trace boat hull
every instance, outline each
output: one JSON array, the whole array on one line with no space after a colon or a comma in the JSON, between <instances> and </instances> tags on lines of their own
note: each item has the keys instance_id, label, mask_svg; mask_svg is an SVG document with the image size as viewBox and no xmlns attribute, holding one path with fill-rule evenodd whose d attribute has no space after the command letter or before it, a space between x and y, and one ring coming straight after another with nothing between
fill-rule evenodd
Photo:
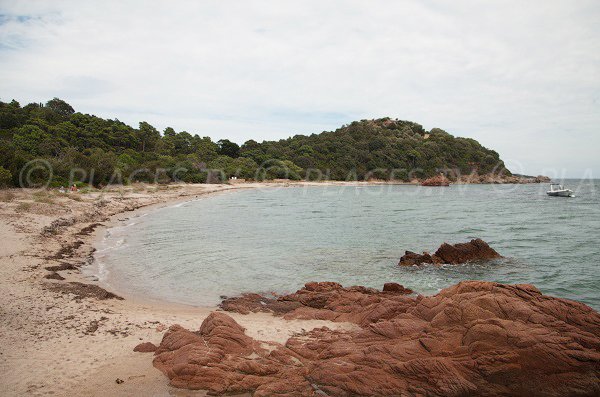
<instances>
[{"instance_id":1,"label":"boat hull","mask_svg":"<svg viewBox=\"0 0 600 397\"><path fill-rule=\"evenodd\" d=\"M560 191L548 191L547 194L548 196L559 197L573 197L573 192L569 190L564 190Z\"/></svg>"}]
</instances>

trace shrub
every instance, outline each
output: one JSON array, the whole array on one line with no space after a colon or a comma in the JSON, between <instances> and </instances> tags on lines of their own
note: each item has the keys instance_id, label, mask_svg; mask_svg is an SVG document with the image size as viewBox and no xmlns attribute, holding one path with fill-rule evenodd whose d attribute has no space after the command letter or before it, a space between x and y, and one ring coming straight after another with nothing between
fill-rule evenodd
<instances>
[{"instance_id":1,"label":"shrub","mask_svg":"<svg viewBox=\"0 0 600 397\"><path fill-rule=\"evenodd\" d=\"M1 166L0 167L0 187L6 187L11 185L12 183L12 173L8 170Z\"/></svg>"}]
</instances>

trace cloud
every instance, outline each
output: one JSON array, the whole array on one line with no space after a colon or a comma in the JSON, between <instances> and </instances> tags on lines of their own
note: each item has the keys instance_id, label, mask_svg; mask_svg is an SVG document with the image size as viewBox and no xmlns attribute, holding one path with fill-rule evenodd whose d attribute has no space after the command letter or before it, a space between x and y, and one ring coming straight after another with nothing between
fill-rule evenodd
<instances>
[{"instance_id":1,"label":"cloud","mask_svg":"<svg viewBox=\"0 0 600 397\"><path fill-rule=\"evenodd\" d=\"M81 111L118 119L134 125L143 119L160 128L171 127L217 138L227 137L241 143L248 139L275 139L333 129L356 119L388 116L420 122L427 128L440 127L457 135L472 137L499 152L504 159L520 162L526 172L537 173L549 167L567 168L569 176L578 176L590 167L600 173L600 157L592 148L600 147L600 27L600 6L595 1L465 2L414 1L306 1L102 2L61 1L45 2L4 2L0 9L0 90L3 100L44 101L57 95Z\"/></svg>"}]
</instances>

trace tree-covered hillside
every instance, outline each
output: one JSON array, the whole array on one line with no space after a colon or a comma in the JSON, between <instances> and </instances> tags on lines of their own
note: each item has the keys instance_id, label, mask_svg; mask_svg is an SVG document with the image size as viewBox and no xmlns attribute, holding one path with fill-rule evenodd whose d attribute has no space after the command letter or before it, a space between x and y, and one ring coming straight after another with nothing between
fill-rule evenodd
<instances>
[{"instance_id":1,"label":"tree-covered hillside","mask_svg":"<svg viewBox=\"0 0 600 397\"><path fill-rule=\"evenodd\" d=\"M250 158L259 164L273 158L291 161L304 170L330 170L330 179L343 180L349 177L349 173L355 173L359 180L366 178L379 178L386 179L393 175L398 179L406 180L410 177L422 178L455 169L462 174L469 174L475 170L480 174L503 170L504 164L495 151L484 148L476 140L465 138L456 138L438 127L426 132L421 125L413 122L387 118L382 119L355 121L332 132L325 132L308 136L298 135L284 140L259 143L252 141L245 142L240 151L240 155Z\"/></svg>"},{"instance_id":2,"label":"tree-covered hillside","mask_svg":"<svg viewBox=\"0 0 600 397\"><path fill-rule=\"evenodd\" d=\"M0 184L19 186L20 176L27 175L34 181L47 179L48 171L32 165L31 160L42 159L52 168L52 186L65 185L74 180L99 185L137 181L149 181L168 182L174 180L189 182L219 181L233 176L250 179L278 178L305 179L326 178L335 180L362 179L402 179L429 177L443 170L452 169L464 174L476 170L481 174L503 169L504 165L496 152L485 148L473 139L456 138L440 129L425 130L419 124L387 118L354 122L335 131L307 136L299 135L286 139L259 143L251 140L240 146L228 140L213 142L210 138L166 128L162 133L146 122L140 122L137 129L117 120L109 120L86 114L78 113L66 102L56 98L44 104L33 103L23 106L14 100L9 103L0 102Z\"/></svg>"}]
</instances>

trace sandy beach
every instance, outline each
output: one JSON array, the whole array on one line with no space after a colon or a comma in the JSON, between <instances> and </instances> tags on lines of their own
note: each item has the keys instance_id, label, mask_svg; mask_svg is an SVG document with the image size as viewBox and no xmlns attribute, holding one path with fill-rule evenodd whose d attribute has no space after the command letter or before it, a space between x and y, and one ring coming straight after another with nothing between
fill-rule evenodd
<instances>
[{"instance_id":1,"label":"sandy beach","mask_svg":"<svg viewBox=\"0 0 600 397\"><path fill-rule=\"evenodd\" d=\"M202 308L146 301L139 299L103 299L104 290L90 290L72 283L95 284L94 280L82 275L80 266L88 266L98 234L115 222L128 218L141 209L147 211L159 206L201 198L205 195L250 188L264 188L288 185L248 183L233 185L200 185L136 186L99 192L61 194L56 192L15 189L2 191L0 201L0 354L0 386L5 396L42 395L80 396L110 395L183 396L204 394L169 387L167 378L152 366L152 357L147 354L133 352L133 348L143 341L159 343L165 330L174 323L190 329L197 329L208 314L217 308ZM327 324L332 329L354 327L354 325L315 320L286 320L264 313L246 315L231 314L246 330L247 334L258 340L284 342L292 334ZM65 269L55 272L45 269L53 266ZM65 280L48 279L56 274Z\"/></svg>"}]
</instances>

